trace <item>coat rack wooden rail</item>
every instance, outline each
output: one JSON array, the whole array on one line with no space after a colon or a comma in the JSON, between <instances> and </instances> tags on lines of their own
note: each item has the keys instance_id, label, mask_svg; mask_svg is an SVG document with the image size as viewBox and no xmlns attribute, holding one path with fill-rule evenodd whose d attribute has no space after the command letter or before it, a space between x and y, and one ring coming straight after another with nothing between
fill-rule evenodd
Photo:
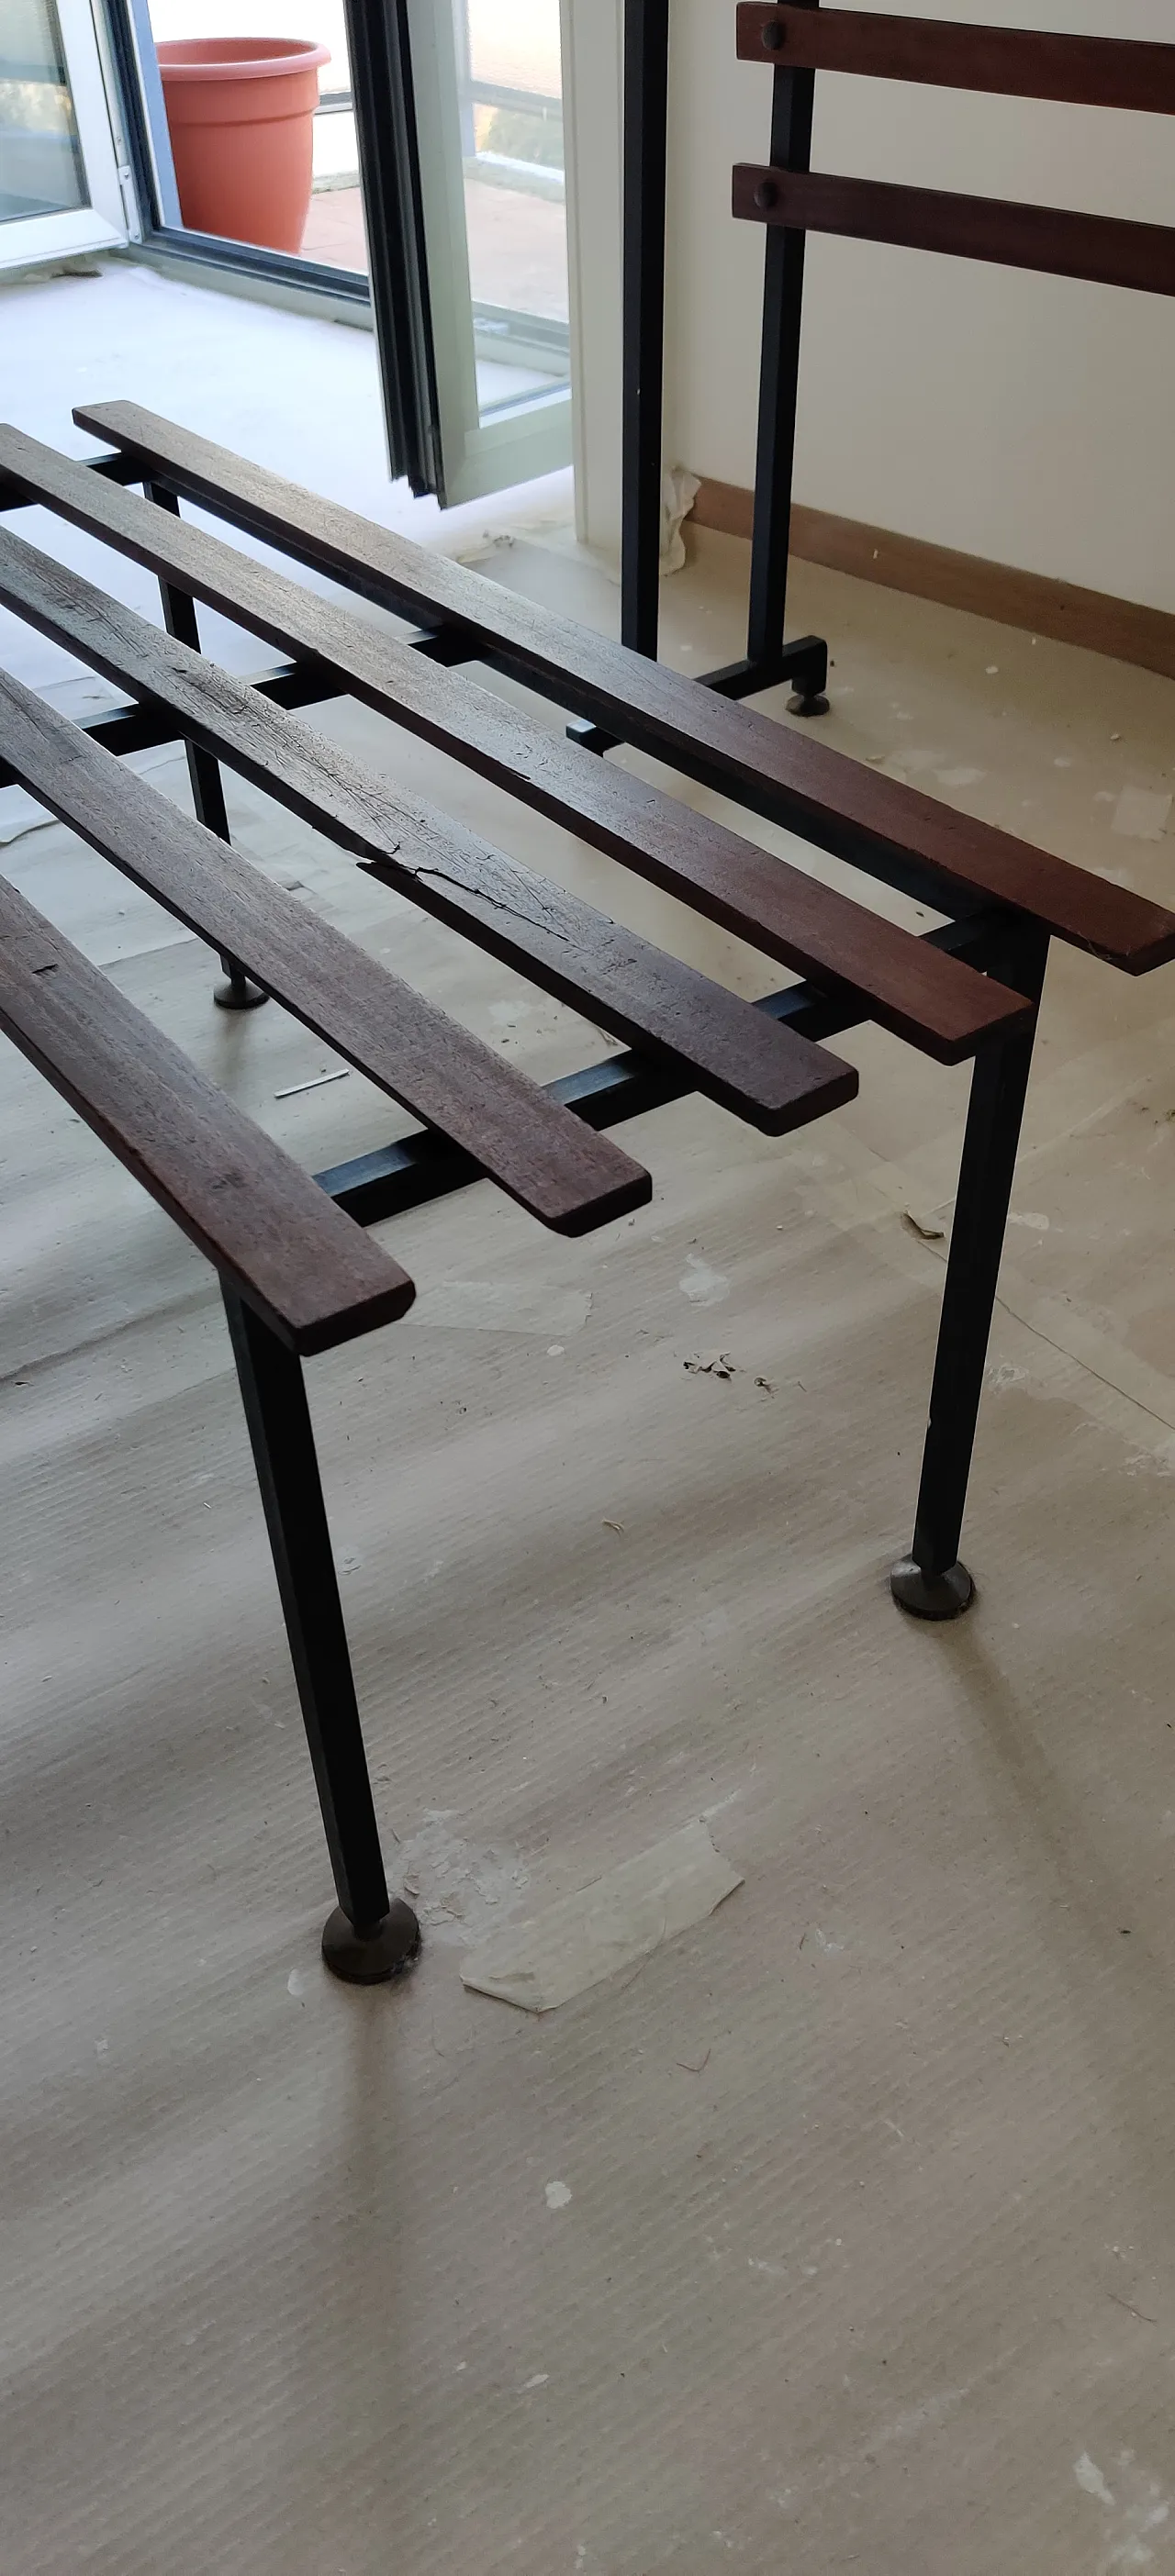
<instances>
[{"instance_id":1,"label":"coat rack wooden rail","mask_svg":"<svg viewBox=\"0 0 1175 2576\"><path fill-rule=\"evenodd\" d=\"M945 24L822 8L813 0L775 7L743 0L736 15L739 58L772 62L785 80L812 80L819 71L1162 113L1175 113L1175 46ZM816 231L948 254L1164 295L1175 294L1175 228L1040 206L816 173L773 150L769 164L736 166L733 183L733 212L800 236Z\"/></svg>"}]
</instances>

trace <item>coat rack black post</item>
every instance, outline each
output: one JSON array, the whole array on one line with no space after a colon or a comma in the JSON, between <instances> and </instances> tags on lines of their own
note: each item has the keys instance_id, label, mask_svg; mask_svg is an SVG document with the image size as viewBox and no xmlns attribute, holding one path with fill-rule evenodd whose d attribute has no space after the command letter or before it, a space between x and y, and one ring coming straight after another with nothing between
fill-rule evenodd
<instances>
[{"instance_id":1,"label":"coat rack black post","mask_svg":"<svg viewBox=\"0 0 1175 2576\"><path fill-rule=\"evenodd\" d=\"M800 673L784 645L806 237L803 232L778 227L768 237L765 258L763 323L747 655L749 670L778 669L781 678L796 671L800 698L822 699L827 683L827 654L814 638L804 640L812 655ZM810 166L815 80L814 71L786 68L778 61L779 29L770 23L763 30L765 49L776 58L773 86L770 160L772 167L806 172ZM795 711L812 714L826 710L808 702Z\"/></svg>"},{"instance_id":2,"label":"coat rack black post","mask_svg":"<svg viewBox=\"0 0 1175 2576\"><path fill-rule=\"evenodd\" d=\"M658 642L661 495L669 17L670 0L625 0L623 53L622 460L621 633L625 645L656 659Z\"/></svg>"},{"instance_id":3,"label":"coat rack black post","mask_svg":"<svg viewBox=\"0 0 1175 2576\"><path fill-rule=\"evenodd\" d=\"M747 697L791 679L795 685L788 711L807 718L827 713L828 650L824 640L810 635L786 643L784 638L803 294L805 234L779 229L766 247L747 652L742 660L706 675L706 684L734 698ZM815 75L777 63L773 83L770 165L807 171L810 161ZM764 50L771 56L779 51L775 27L764 29ZM819 6L819 0L801 0L801 5Z\"/></svg>"}]
</instances>

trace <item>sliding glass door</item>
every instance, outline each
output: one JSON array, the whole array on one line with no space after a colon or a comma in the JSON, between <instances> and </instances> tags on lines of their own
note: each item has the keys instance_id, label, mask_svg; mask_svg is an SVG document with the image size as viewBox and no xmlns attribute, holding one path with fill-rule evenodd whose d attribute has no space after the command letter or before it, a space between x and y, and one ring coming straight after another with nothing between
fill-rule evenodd
<instances>
[{"instance_id":1,"label":"sliding glass door","mask_svg":"<svg viewBox=\"0 0 1175 2576\"><path fill-rule=\"evenodd\" d=\"M0 270L126 242L128 226L90 0L0 0Z\"/></svg>"}]
</instances>

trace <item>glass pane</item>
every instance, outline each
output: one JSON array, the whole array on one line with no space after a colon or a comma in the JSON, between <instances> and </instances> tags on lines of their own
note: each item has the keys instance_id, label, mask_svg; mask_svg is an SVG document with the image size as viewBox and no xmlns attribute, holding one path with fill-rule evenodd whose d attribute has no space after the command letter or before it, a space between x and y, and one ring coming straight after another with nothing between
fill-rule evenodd
<instances>
[{"instance_id":1,"label":"glass pane","mask_svg":"<svg viewBox=\"0 0 1175 2576\"><path fill-rule=\"evenodd\" d=\"M343 0L249 0L247 9L241 0L149 0L150 25L158 48L181 209L186 225L227 238L262 243L334 268L367 274L368 262L360 188ZM278 138L279 120L259 122L252 147L243 151L240 126L229 132L228 151L219 151L212 135L217 91L209 86L206 115L195 125L192 80L180 83L169 70L177 48L225 57L227 39L238 54L246 44L254 61L264 52L264 39L288 40L292 33L330 56L317 66L318 97L300 179L290 176L284 208L271 191L271 209L259 201L260 158ZM255 90L259 111L272 93L263 78ZM290 148L289 126L281 134L280 149Z\"/></svg>"},{"instance_id":2,"label":"glass pane","mask_svg":"<svg viewBox=\"0 0 1175 2576\"><path fill-rule=\"evenodd\" d=\"M88 205L89 198L54 0L0 0L0 223L77 210Z\"/></svg>"},{"instance_id":3,"label":"glass pane","mask_svg":"<svg viewBox=\"0 0 1175 2576\"><path fill-rule=\"evenodd\" d=\"M480 416L487 420L528 395L551 392L569 381L568 293L559 0L454 0L465 207Z\"/></svg>"}]
</instances>

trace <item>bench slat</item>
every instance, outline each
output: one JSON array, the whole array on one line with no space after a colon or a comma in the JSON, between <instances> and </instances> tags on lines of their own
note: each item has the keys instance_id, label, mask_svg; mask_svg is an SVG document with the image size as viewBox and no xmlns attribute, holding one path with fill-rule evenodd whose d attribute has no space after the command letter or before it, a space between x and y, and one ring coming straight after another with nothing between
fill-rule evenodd
<instances>
[{"instance_id":1,"label":"bench slat","mask_svg":"<svg viewBox=\"0 0 1175 2576\"><path fill-rule=\"evenodd\" d=\"M870 1016L943 1062L956 1062L1027 1014L1025 1004L958 961L929 951L900 928L614 765L584 758L550 727L375 629L369 622L219 539L119 489L21 435L7 445L0 434L0 460L15 455L52 503L132 557L297 657L322 658L362 699L796 971L858 995Z\"/></svg>"},{"instance_id":2,"label":"bench slat","mask_svg":"<svg viewBox=\"0 0 1175 2576\"><path fill-rule=\"evenodd\" d=\"M578 1233L648 1201L649 1176L608 1138L595 1136L519 1072L255 868L12 678L0 673L0 746L30 792L198 934L238 957L262 986L410 1112L473 1154L489 1175L556 1231Z\"/></svg>"},{"instance_id":3,"label":"bench slat","mask_svg":"<svg viewBox=\"0 0 1175 2576\"><path fill-rule=\"evenodd\" d=\"M4 879L0 878L0 1026L192 1240L289 1346L306 1355L366 1332L403 1314L414 1300L414 1285L397 1263L336 1207L320 1188Z\"/></svg>"},{"instance_id":4,"label":"bench slat","mask_svg":"<svg viewBox=\"0 0 1175 2576\"><path fill-rule=\"evenodd\" d=\"M820 69L991 93L1157 113L1175 113L1175 45L891 16L854 10L772 5L774 0L740 0L736 15L738 56L784 69Z\"/></svg>"},{"instance_id":5,"label":"bench slat","mask_svg":"<svg viewBox=\"0 0 1175 2576\"><path fill-rule=\"evenodd\" d=\"M764 1019L747 1003L481 843L472 833L407 800L293 718L7 531L0 531L0 599L137 695L172 708L181 728L362 858L387 882L633 1045L667 1057L718 1102L772 1135L786 1132L855 1095L856 1073L811 1041ZM649 1182L611 1140L593 1139L516 1072L371 966L363 1027L366 1063L393 1007L401 1050L417 1020L425 1054L408 1106L484 1160L553 1224L579 1226L559 1175L573 1176L590 1225L619 1210L599 1194L617 1185L647 1197ZM204 860L203 932L276 990L264 939L272 931L274 889L256 874L251 918L233 922L226 907L231 865L213 840L219 867ZM344 1050L365 981L350 943L339 938L325 1033ZM293 903L280 997L305 1016L305 973L312 938L296 936L308 915ZM545 1136L560 1164L545 1177L558 1195L537 1195L529 1162ZM473 1107L459 1136L452 1090L465 1064ZM45 794L55 796L52 763L41 768ZM117 790L111 789L107 809L118 817Z\"/></svg>"},{"instance_id":6,"label":"bench slat","mask_svg":"<svg viewBox=\"0 0 1175 2576\"><path fill-rule=\"evenodd\" d=\"M854 864L896 864L907 854L975 897L1028 912L1059 937L1137 975L1175 956L1175 917L1169 911L866 767L804 735L532 603L478 574L127 402L75 409L78 425L130 452L189 497L364 595L434 627L442 625L572 710Z\"/></svg>"}]
</instances>

